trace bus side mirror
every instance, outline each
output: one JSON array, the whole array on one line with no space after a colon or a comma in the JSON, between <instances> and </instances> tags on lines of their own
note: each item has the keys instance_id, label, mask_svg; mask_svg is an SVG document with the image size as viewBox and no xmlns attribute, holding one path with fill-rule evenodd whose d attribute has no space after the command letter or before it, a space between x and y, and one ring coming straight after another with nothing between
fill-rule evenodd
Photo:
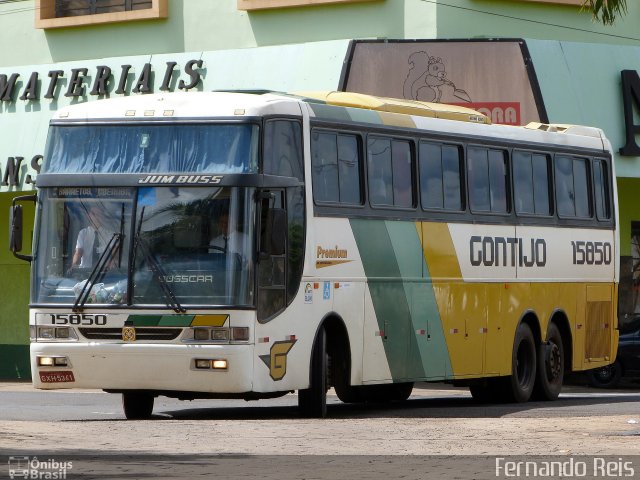
<instances>
[{"instance_id":1,"label":"bus side mirror","mask_svg":"<svg viewBox=\"0 0 640 480\"><path fill-rule=\"evenodd\" d=\"M9 234L9 247L11 251L16 258L30 262L32 261L33 257L32 255L24 255L19 253L23 247L23 206L16 203L19 201L36 201L37 197L36 195L30 195L28 196L24 196L16 197L13 199L9 214L10 227Z\"/></svg>"},{"instance_id":2,"label":"bus side mirror","mask_svg":"<svg viewBox=\"0 0 640 480\"><path fill-rule=\"evenodd\" d=\"M10 221L9 242L10 250L14 253L22 251L23 222L23 209L22 205L12 205L10 208L9 217Z\"/></svg>"}]
</instances>

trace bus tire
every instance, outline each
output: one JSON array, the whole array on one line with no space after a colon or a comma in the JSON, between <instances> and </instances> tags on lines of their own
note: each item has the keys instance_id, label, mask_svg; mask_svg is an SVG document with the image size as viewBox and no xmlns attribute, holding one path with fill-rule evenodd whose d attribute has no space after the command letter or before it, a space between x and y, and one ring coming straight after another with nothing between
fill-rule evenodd
<instances>
[{"instance_id":1,"label":"bus tire","mask_svg":"<svg viewBox=\"0 0 640 480\"><path fill-rule=\"evenodd\" d=\"M306 417L315 418L325 418L327 414L327 380L328 362L326 334L324 327L320 327L312 352L310 366L310 385L308 389L302 389L298 391L298 404L301 414Z\"/></svg>"},{"instance_id":2,"label":"bus tire","mask_svg":"<svg viewBox=\"0 0 640 480\"><path fill-rule=\"evenodd\" d=\"M140 392L124 392L122 395L122 401L125 417L129 420L138 420L151 418L154 404L154 396L148 393Z\"/></svg>"},{"instance_id":3,"label":"bus tire","mask_svg":"<svg viewBox=\"0 0 640 480\"><path fill-rule=\"evenodd\" d=\"M502 397L507 402L523 403L529 400L533 392L536 376L536 347L534 337L530 327L526 323L522 323L517 327L512 353L512 374L503 380Z\"/></svg>"},{"instance_id":4,"label":"bus tire","mask_svg":"<svg viewBox=\"0 0 640 480\"><path fill-rule=\"evenodd\" d=\"M410 396L412 392L414 386L414 382L406 382L402 383L396 383L388 385L384 385L387 390L386 394L388 401L392 401L399 402L406 401Z\"/></svg>"},{"instance_id":5,"label":"bus tire","mask_svg":"<svg viewBox=\"0 0 640 480\"><path fill-rule=\"evenodd\" d=\"M538 359L536 380L533 394L533 398L537 400L549 401L557 399L561 391L563 382L565 365L564 350L562 336L559 329L554 323L550 323L547 335L547 341L539 345L537 357Z\"/></svg>"},{"instance_id":6,"label":"bus tire","mask_svg":"<svg viewBox=\"0 0 640 480\"><path fill-rule=\"evenodd\" d=\"M597 388L614 388L619 385L623 374L623 368L618 359L613 364L588 371L588 377L590 386Z\"/></svg>"}]
</instances>

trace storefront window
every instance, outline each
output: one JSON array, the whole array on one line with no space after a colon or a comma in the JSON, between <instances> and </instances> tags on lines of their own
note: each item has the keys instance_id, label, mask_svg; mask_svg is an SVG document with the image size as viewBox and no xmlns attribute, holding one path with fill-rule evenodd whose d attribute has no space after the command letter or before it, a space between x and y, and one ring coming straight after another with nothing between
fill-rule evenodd
<instances>
[{"instance_id":1,"label":"storefront window","mask_svg":"<svg viewBox=\"0 0 640 480\"><path fill-rule=\"evenodd\" d=\"M278 8L294 7L313 6L321 4L329 4L352 3L365 2L374 0L238 0L237 6L238 10L258 10Z\"/></svg>"},{"instance_id":2,"label":"storefront window","mask_svg":"<svg viewBox=\"0 0 640 480\"><path fill-rule=\"evenodd\" d=\"M118 22L136 20L167 18L168 4L167 0L36 0L36 28L53 28Z\"/></svg>"}]
</instances>

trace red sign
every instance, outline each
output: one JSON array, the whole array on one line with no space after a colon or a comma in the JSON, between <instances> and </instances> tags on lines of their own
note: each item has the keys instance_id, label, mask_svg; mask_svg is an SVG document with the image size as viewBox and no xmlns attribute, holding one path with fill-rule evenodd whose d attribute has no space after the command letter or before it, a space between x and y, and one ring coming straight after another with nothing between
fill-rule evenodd
<instances>
[{"instance_id":1,"label":"red sign","mask_svg":"<svg viewBox=\"0 0 640 480\"><path fill-rule=\"evenodd\" d=\"M519 102L466 102L464 103L455 103L458 105L476 110L489 117L494 124L521 125L521 110Z\"/></svg>"},{"instance_id":2,"label":"red sign","mask_svg":"<svg viewBox=\"0 0 640 480\"><path fill-rule=\"evenodd\" d=\"M39 372L41 383L55 383L72 382L76 382L72 371L50 371L46 372Z\"/></svg>"}]
</instances>

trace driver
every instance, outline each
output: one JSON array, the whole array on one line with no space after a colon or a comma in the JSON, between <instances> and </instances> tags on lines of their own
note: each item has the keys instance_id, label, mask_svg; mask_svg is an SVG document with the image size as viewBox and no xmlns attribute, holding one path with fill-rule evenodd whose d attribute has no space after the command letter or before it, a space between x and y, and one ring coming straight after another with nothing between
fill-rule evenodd
<instances>
[{"instance_id":1,"label":"driver","mask_svg":"<svg viewBox=\"0 0 640 480\"><path fill-rule=\"evenodd\" d=\"M226 252L241 254L246 251L247 242L248 240L247 235L239 231L235 228L235 224L232 228L229 218L228 212L222 212L218 218L218 235L211 239L209 243L209 253L221 252L228 253Z\"/></svg>"},{"instance_id":2,"label":"driver","mask_svg":"<svg viewBox=\"0 0 640 480\"><path fill-rule=\"evenodd\" d=\"M78 234L74 253L71 268L89 268L93 267L100 257L114 234L107 227L102 210L97 206L91 206L88 211L89 225L81 230Z\"/></svg>"}]
</instances>

